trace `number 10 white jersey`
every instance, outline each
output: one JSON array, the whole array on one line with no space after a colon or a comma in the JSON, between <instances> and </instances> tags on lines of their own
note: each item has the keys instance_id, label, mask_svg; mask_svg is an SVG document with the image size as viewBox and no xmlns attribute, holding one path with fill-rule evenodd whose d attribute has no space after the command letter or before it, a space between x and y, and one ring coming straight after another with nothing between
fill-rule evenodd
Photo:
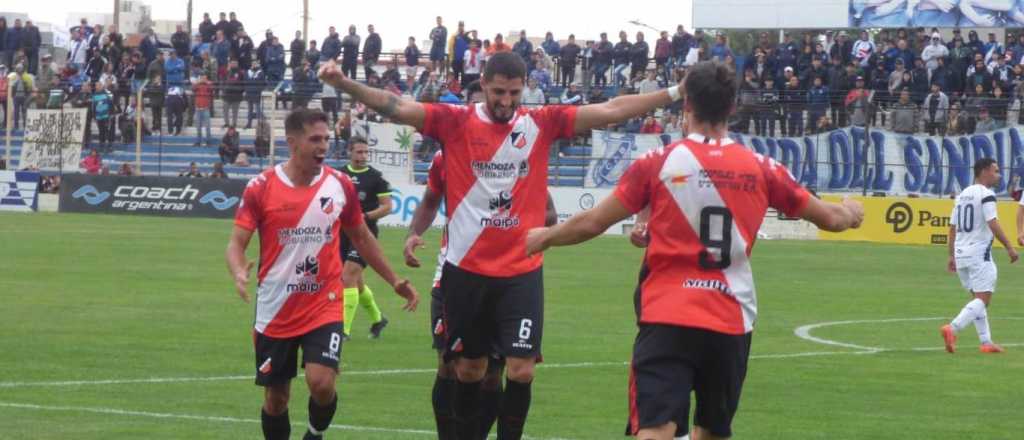
<instances>
[{"instance_id":1,"label":"number 10 white jersey","mask_svg":"<svg viewBox=\"0 0 1024 440\"><path fill-rule=\"evenodd\" d=\"M993 235L987 223L997 217L996 197L992 190L980 184L974 184L964 189L958 197L951 215L950 224L956 228L955 255L956 260L966 263L991 260L991 247L993 239Z\"/></svg>"}]
</instances>

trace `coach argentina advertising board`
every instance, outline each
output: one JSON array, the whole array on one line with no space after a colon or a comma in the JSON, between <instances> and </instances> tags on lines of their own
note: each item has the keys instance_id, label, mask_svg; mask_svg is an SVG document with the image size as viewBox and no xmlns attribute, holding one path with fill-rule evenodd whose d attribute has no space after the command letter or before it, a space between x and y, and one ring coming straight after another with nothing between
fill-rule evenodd
<instances>
[{"instance_id":1,"label":"coach argentina advertising board","mask_svg":"<svg viewBox=\"0 0 1024 440\"><path fill-rule=\"evenodd\" d=\"M859 229L853 229L838 233L819 231L818 238L824 240L857 241L908 244L928 244L947 245L950 222L955 200L951 199L880 197L851 197L863 203L865 215L863 223ZM1013 201L999 201L996 205L1001 226L1009 239L1014 240L1016 236L1016 215L1018 203ZM823 196L825 201L841 202L842 196Z\"/></svg>"},{"instance_id":2,"label":"coach argentina advertising board","mask_svg":"<svg viewBox=\"0 0 1024 440\"><path fill-rule=\"evenodd\" d=\"M70 212L147 215L189 217L232 218L239 203L246 184L244 180L163 177L109 176L97 176L81 174L65 175L61 186L59 212Z\"/></svg>"}]
</instances>

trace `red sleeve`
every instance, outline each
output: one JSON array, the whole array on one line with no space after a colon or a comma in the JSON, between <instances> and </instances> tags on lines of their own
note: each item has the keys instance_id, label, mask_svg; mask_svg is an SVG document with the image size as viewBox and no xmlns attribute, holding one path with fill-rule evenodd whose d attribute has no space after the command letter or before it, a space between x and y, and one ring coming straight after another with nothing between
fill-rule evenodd
<instances>
[{"instance_id":1,"label":"red sleeve","mask_svg":"<svg viewBox=\"0 0 1024 440\"><path fill-rule=\"evenodd\" d=\"M578 106L560 105L547 105L536 111L541 128L546 132L549 133L552 140L556 139L571 138L575 135L575 123Z\"/></svg>"},{"instance_id":2,"label":"red sleeve","mask_svg":"<svg viewBox=\"0 0 1024 440\"><path fill-rule=\"evenodd\" d=\"M423 126L420 131L422 135L429 137L437 141L443 146L449 145L450 135L456 131L456 127L461 125L462 115L466 112L469 107L456 105L444 104L432 104L428 103L423 105L425 110L425 117Z\"/></svg>"},{"instance_id":3,"label":"red sleeve","mask_svg":"<svg viewBox=\"0 0 1024 440\"><path fill-rule=\"evenodd\" d=\"M797 182L787 168L769 157L764 157L761 161L762 171L765 177L768 194L768 201L770 206L782 212L789 217L796 217L806 207L811 194Z\"/></svg>"},{"instance_id":4,"label":"red sleeve","mask_svg":"<svg viewBox=\"0 0 1024 440\"><path fill-rule=\"evenodd\" d=\"M357 227L364 222L363 213L361 209L357 192L351 181L346 177L340 178L346 202L339 217L342 227L346 229Z\"/></svg>"},{"instance_id":5,"label":"red sleeve","mask_svg":"<svg viewBox=\"0 0 1024 440\"><path fill-rule=\"evenodd\" d=\"M649 204L653 183L657 179L657 175L652 175L653 165L655 158L653 152L649 152L633 163L626 171L620 179L613 194L630 212L637 213Z\"/></svg>"},{"instance_id":6,"label":"red sleeve","mask_svg":"<svg viewBox=\"0 0 1024 440\"><path fill-rule=\"evenodd\" d=\"M258 229L261 221L261 200L265 187L265 182L260 180L263 176L259 176L251 180L243 192L242 200L236 212L235 225L249 231L254 231Z\"/></svg>"},{"instance_id":7,"label":"red sleeve","mask_svg":"<svg viewBox=\"0 0 1024 440\"><path fill-rule=\"evenodd\" d=\"M443 194L445 186L444 175L444 164L442 152L438 152L434 156L428 172L427 186L434 194Z\"/></svg>"}]
</instances>

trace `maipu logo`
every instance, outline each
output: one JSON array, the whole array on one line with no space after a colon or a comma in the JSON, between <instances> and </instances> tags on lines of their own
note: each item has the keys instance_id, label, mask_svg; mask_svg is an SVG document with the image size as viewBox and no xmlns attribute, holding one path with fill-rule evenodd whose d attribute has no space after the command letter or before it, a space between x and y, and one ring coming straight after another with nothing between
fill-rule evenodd
<instances>
[{"instance_id":1,"label":"maipu logo","mask_svg":"<svg viewBox=\"0 0 1024 440\"><path fill-rule=\"evenodd\" d=\"M239 198L237 197L228 197L222 192L218 190L206 194L200 199L200 203L205 204L211 204L215 209L223 211L233 207L238 202Z\"/></svg>"},{"instance_id":2,"label":"maipu logo","mask_svg":"<svg viewBox=\"0 0 1024 440\"><path fill-rule=\"evenodd\" d=\"M95 206L98 205L110 197L110 192L99 192L97 188L91 185L85 185L74 192L72 195L74 199L84 198L87 204Z\"/></svg>"}]
</instances>

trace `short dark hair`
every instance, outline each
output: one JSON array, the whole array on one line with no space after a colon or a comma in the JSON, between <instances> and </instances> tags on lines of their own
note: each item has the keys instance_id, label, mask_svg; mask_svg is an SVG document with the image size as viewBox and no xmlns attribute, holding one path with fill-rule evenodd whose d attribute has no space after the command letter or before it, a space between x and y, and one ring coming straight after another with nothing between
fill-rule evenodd
<instances>
[{"instance_id":1,"label":"short dark hair","mask_svg":"<svg viewBox=\"0 0 1024 440\"><path fill-rule=\"evenodd\" d=\"M509 79L526 79L526 66L524 61L519 55L509 52L501 52L489 58L485 66L484 79L488 81L492 80L497 75L501 75Z\"/></svg>"},{"instance_id":2,"label":"short dark hair","mask_svg":"<svg viewBox=\"0 0 1024 440\"><path fill-rule=\"evenodd\" d=\"M320 110L312 109L300 108L289 113L285 120L285 131L287 135L296 134L302 132L306 126L317 122L321 122L330 125L327 114Z\"/></svg>"},{"instance_id":3,"label":"short dark hair","mask_svg":"<svg viewBox=\"0 0 1024 440\"><path fill-rule=\"evenodd\" d=\"M482 92L482 88L479 80L474 80L466 86L465 90L467 99L473 94L476 93Z\"/></svg>"},{"instance_id":4,"label":"short dark hair","mask_svg":"<svg viewBox=\"0 0 1024 440\"><path fill-rule=\"evenodd\" d=\"M352 135L349 139L346 146L350 149L357 144L363 144L368 146L368 142L366 138L360 135Z\"/></svg>"},{"instance_id":5,"label":"short dark hair","mask_svg":"<svg viewBox=\"0 0 1024 440\"><path fill-rule=\"evenodd\" d=\"M974 177L976 178L980 176L982 172L997 163L993 158L981 158L975 162L974 167L973 165Z\"/></svg>"},{"instance_id":6,"label":"short dark hair","mask_svg":"<svg viewBox=\"0 0 1024 440\"><path fill-rule=\"evenodd\" d=\"M686 97L691 102L695 118L700 121L716 124L726 122L734 107L734 103L737 91L737 87L734 73L727 67L721 64L705 60L690 68L687 74L684 85Z\"/></svg>"}]
</instances>

